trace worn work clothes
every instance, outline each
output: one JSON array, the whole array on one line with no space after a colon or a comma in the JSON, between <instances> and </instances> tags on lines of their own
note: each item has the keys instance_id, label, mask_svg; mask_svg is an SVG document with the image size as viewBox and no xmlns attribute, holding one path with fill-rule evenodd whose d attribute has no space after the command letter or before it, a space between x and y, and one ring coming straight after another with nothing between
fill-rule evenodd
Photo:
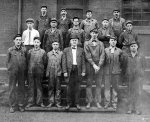
<instances>
[{"instance_id":1,"label":"worn work clothes","mask_svg":"<svg viewBox=\"0 0 150 122\"><path fill-rule=\"evenodd\" d=\"M47 71L46 70L47 75L49 78L48 87L49 91L48 95L49 93L49 103L53 103L55 102L56 104L60 104L61 100L61 96L60 94L61 90L60 83L61 85L60 81L60 77L62 72L61 65L62 54L63 54L62 52L58 50L56 51L53 50L47 53L48 60Z\"/></svg>"},{"instance_id":2,"label":"worn work clothes","mask_svg":"<svg viewBox=\"0 0 150 122\"><path fill-rule=\"evenodd\" d=\"M65 49L68 45L67 44L67 42L66 38L68 30L71 28L72 23L70 19L66 18L65 19L61 18L58 20L58 29L62 32L62 36L64 41L63 46Z\"/></svg>"},{"instance_id":3,"label":"worn work clothes","mask_svg":"<svg viewBox=\"0 0 150 122\"><path fill-rule=\"evenodd\" d=\"M8 49L7 58L7 65L9 76L9 102L10 106L14 106L16 105L23 106L24 104L24 98L25 92L24 88L26 77L27 60L26 58L27 56L26 49L24 47L20 47L19 49L14 46L15 47L12 47ZM18 87L17 85L18 83Z\"/></svg>"},{"instance_id":4,"label":"worn work clothes","mask_svg":"<svg viewBox=\"0 0 150 122\"><path fill-rule=\"evenodd\" d=\"M121 65L123 61L123 57L122 50L116 47L115 47L113 52L111 47L107 47L109 48L105 48L105 57L104 68L104 72L105 88L105 94L106 102L111 103L109 104L117 105L118 97L117 99L118 95L117 97L118 91L118 83L119 83L121 79L120 76L122 68Z\"/></svg>"},{"instance_id":5,"label":"worn work clothes","mask_svg":"<svg viewBox=\"0 0 150 122\"><path fill-rule=\"evenodd\" d=\"M45 51L42 49L35 50L34 48L30 50L29 49L28 56L28 71L29 87L29 97L28 102L32 104L34 104L35 101L36 103L36 104L40 105L42 102L42 88L41 84L43 77L44 72L46 63L47 62L46 55Z\"/></svg>"},{"instance_id":6,"label":"worn work clothes","mask_svg":"<svg viewBox=\"0 0 150 122\"><path fill-rule=\"evenodd\" d=\"M81 79L78 75L78 69L77 65L73 65L71 70L69 82L67 86L67 104L69 105L74 104L78 105L76 104L79 104L80 98L80 85Z\"/></svg>"},{"instance_id":7,"label":"worn work clothes","mask_svg":"<svg viewBox=\"0 0 150 122\"><path fill-rule=\"evenodd\" d=\"M119 19L111 18L109 21L109 23L114 33L117 38L118 39L120 35L123 31L125 28L125 19L120 17Z\"/></svg>"},{"instance_id":8,"label":"worn work clothes","mask_svg":"<svg viewBox=\"0 0 150 122\"><path fill-rule=\"evenodd\" d=\"M34 39L34 37L39 37L40 36L38 31L34 29L30 30L28 29L24 31L22 35L22 40L24 45L31 45L35 44L33 43Z\"/></svg>"},{"instance_id":9,"label":"worn work clothes","mask_svg":"<svg viewBox=\"0 0 150 122\"><path fill-rule=\"evenodd\" d=\"M123 46L122 49L123 50L127 52L128 54L129 52L129 46L131 42L136 42L140 47L140 43L138 39L138 35L133 31L127 31L127 30L124 32L122 32L119 38L119 44Z\"/></svg>"},{"instance_id":10,"label":"worn work clothes","mask_svg":"<svg viewBox=\"0 0 150 122\"><path fill-rule=\"evenodd\" d=\"M87 61L88 61L86 66L87 72L87 86L86 90L87 102L90 103L93 101L93 97L94 95L95 97L95 102L99 102L100 104L101 100L101 87L103 71L103 65L105 56L103 43L101 41L97 40L96 39L96 43L95 46L91 39L90 41L86 41L84 47L85 54ZM92 94L92 89L93 81L95 81L96 87L96 91L95 95ZM93 67L94 63L95 64L100 67L100 71L97 73L95 73L95 71Z\"/></svg>"},{"instance_id":11,"label":"worn work clothes","mask_svg":"<svg viewBox=\"0 0 150 122\"><path fill-rule=\"evenodd\" d=\"M57 29L53 32L52 31L51 27L50 29L46 30L44 35L44 39L43 42L44 40L43 45L43 50L44 48L46 52L48 52L52 50L52 43L55 41L59 42L60 48L62 51L63 49L63 39L61 31Z\"/></svg>"},{"instance_id":12,"label":"worn work clothes","mask_svg":"<svg viewBox=\"0 0 150 122\"><path fill-rule=\"evenodd\" d=\"M98 39L102 42L103 42L105 48L109 47L109 43L110 37L114 37L114 35L113 31L110 27L106 28L102 27L103 28L98 29Z\"/></svg>"},{"instance_id":13,"label":"worn work clothes","mask_svg":"<svg viewBox=\"0 0 150 122\"><path fill-rule=\"evenodd\" d=\"M98 40L96 40L96 44L95 46L93 42L92 41L92 40L88 41L86 41L84 45L84 49L86 58L89 63L93 66L95 64L99 66L100 67L103 65L105 56L104 50L104 46L102 42Z\"/></svg>"},{"instance_id":14,"label":"worn work clothes","mask_svg":"<svg viewBox=\"0 0 150 122\"><path fill-rule=\"evenodd\" d=\"M69 47L70 45L70 39L74 37L78 37L79 38L78 45L78 46L83 47L84 46L85 36L84 30L79 28L80 27L75 28L74 26L72 29L71 27L68 31L67 36L67 45L65 46Z\"/></svg>"},{"instance_id":15,"label":"worn work clothes","mask_svg":"<svg viewBox=\"0 0 150 122\"><path fill-rule=\"evenodd\" d=\"M126 69L126 76L128 80L128 94L129 110L134 110L132 111L139 109L140 109L140 100L142 87L142 83L144 78L145 62L145 57L141 54L138 53L134 56L136 57L132 57L131 53L127 55L126 66L125 65Z\"/></svg>"},{"instance_id":16,"label":"worn work clothes","mask_svg":"<svg viewBox=\"0 0 150 122\"><path fill-rule=\"evenodd\" d=\"M89 41L90 39L90 31L96 28L97 30L99 27L98 23L96 19L89 19L91 20L86 19L82 21L80 25L80 28L84 30L85 32L85 41Z\"/></svg>"},{"instance_id":17,"label":"worn work clothes","mask_svg":"<svg viewBox=\"0 0 150 122\"><path fill-rule=\"evenodd\" d=\"M35 23L36 27L36 28L39 32L40 36L41 46L43 45L43 41L44 35L46 30L50 28L50 21L51 19L47 16L49 15L43 16L41 15L38 19L37 21L36 19L36 25Z\"/></svg>"}]
</instances>

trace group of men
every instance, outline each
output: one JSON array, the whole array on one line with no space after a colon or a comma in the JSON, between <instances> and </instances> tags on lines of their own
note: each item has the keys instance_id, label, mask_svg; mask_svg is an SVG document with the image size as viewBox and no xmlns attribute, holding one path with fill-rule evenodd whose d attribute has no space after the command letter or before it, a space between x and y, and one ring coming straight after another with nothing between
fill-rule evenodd
<instances>
[{"instance_id":1,"label":"group of men","mask_svg":"<svg viewBox=\"0 0 150 122\"><path fill-rule=\"evenodd\" d=\"M105 88L105 103L104 108L112 107L116 110L117 106L118 83L121 82L120 76L125 75L128 85L129 111L126 113L135 113L140 114L141 112L136 108L140 89L139 83L141 83L144 75L144 58L139 51L140 44L136 34L133 30L133 23L120 17L120 11L116 9L113 12L113 18L109 20L105 17L102 21L102 25L100 28L98 21L92 17L92 11L90 10L86 11L86 19L81 22L79 18L75 17L71 20L67 18L67 13L66 9L61 9L61 16L59 20L48 17L47 10L47 6L41 6L41 15L35 23L36 30L34 27L34 20L30 18L26 20L28 29L23 32L22 36L18 33L14 38L15 46L8 49L7 65L9 73L9 80L10 94L9 98L10 104L10 112L15 112L16 104L20 111L24 111L24 86L26 79L28 82L29 92L27 108L36 104L42 107L45 107L42 98L42 87L41 83L44 76L48 77L48 95L49 103L47 107L51 107L55 104L57 108L61 108L61 83L62 75L67 85L67 105L64 109L69 110L73 102L77 109L81 109L79 104L80 96L80 85L84 77L86 76L86 96L87 104L86 108L90 110L93 100L96 104L97 108L102 108L101 103L101 89ZM92 89L93 82L96 86L95 91L93 94ZM16 93L16 84L18 84L18 90Z\"/></svg>"}]
</instances>

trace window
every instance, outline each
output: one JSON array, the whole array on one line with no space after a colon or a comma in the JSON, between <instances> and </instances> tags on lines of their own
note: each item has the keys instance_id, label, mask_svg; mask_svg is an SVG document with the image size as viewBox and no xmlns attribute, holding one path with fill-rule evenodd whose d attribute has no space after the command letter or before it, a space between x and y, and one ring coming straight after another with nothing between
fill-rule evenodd
<instances>
[{"instance_id":1,"label":"window","mask_svg":"<svg viewBox=\"0 0 150 122\"><path fill-rule=\"evenodd\" d=\"M127 20L132 20L134 25L137 26L150 26L150 0L122 0L122 13L123 17Z\"/></svg>"}]
</instances>

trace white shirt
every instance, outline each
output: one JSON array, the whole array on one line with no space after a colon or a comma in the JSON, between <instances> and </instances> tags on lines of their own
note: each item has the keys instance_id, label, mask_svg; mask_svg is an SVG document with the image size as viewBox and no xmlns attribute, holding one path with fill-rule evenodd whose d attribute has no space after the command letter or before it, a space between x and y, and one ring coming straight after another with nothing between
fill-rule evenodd
<instances>
[{"instance_id":1,"label":"white shirt","mask_svg":"<svg viewBox=\"0 0 150 122\"><path fill-rule=\"evenodd\" d=\"M72 49L73 61L73 65L77 65L76 56L77 46L76 48L75 46L76 49Z\"/></svg>"},{"instance_id":2,"label":"white shirt","mask_svg":"<svg viewBox=\"0 0 150 122\"><path fill-rule=\"evenodd\" d=\"M39 37L39 32L36 30L34 29L30 30L28 29L24 31L22 35L22 40L25 46L26 45L33 45L33 41L34 37ZM30 34L29 35L29 33L30 33Z\"/></svg>"}]
</instances>

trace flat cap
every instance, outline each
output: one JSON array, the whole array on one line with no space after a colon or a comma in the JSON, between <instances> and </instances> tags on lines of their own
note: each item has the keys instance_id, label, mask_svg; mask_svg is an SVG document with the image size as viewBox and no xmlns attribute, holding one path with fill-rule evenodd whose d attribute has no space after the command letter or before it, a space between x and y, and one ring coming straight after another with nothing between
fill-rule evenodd
<instances>
[{"instance_id":1,"label":"flat cap","mask_svg":"<svg viewBox=\"0 0 150 122\"><path fill-rule=\"evenodd\" d=\"M55 18L53 18L52 17L51 22L57 22L57 19Z\"/></svg>"},{"instance_id":2,"label":"flat cap","mask_svg":"<svg viewBox=\"0 0 150 122\"><path fill-rule=\"evenodd\" d=\"M128 24L132 24L134 23L130 20L128 20L127 22L126 20L126 25Z\"/></svg>"},{"instance_id":3,"label":"flat cap","mask_svg":"<svg viewBox=\"0 0 150 122\"><path fill-rule=\"evenodd\" d=\"M96 28L95 28L91 30L90 33L93 32L98 33L98 29Z\"/></svg>"},{"instance_id":4,"label":"flat cap","mask_svg":"<svg viewBox=\"0 0 150 122\"><path fill-rule=\"evenodd\" d=\"M34 23L34 19L32 18L28 18L26 21L26 23L30 22Z\"/></svg>"}]
</instances>

